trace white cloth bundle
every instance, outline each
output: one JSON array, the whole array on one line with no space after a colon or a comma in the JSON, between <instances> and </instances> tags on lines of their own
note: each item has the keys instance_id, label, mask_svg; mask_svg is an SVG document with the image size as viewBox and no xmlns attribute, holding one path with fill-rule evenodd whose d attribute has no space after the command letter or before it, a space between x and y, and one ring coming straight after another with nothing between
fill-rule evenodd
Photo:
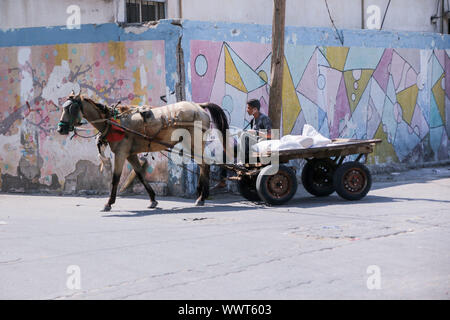
<instances>
[{"instance_id":1,"label":"white cloth bundle","mask_svg":"<svg viewBox=\"0 0 450 320\"><path fill-rule=\"evenodd\" d=\"M326 145L331 143L332 141L319 133L311 125L305 124L303 128L302 135L287 135L283 136L280 140L266 140L259 142L252 147L253 151L264 153L264 152L277 151L299 149L307 148L312 147L318 147Z\"/></svg>"}]
</instances>

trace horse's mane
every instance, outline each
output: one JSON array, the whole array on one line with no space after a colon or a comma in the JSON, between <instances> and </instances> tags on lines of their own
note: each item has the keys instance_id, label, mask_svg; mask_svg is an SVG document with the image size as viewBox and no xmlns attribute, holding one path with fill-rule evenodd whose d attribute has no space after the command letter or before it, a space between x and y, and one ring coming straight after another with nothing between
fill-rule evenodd
<instances>
[{"instance_id":1,"label":"horse's mane","mask_svg":"<svg viewBox=\"0 0 450 320\"><path fill-rule=\"evenodd\" d=\"M84 100L93 104L96 106L102 111L106 113L109 112L109 107L103 104L99 103L96 102L89 98L83 97L83 101Z\"/></svg>"}]
</instances>

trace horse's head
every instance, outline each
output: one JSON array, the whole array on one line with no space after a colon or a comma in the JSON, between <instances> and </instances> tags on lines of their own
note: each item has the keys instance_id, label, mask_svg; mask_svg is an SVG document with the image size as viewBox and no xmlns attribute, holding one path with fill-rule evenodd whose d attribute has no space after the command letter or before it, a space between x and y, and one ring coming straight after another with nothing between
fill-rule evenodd
<instances>
[{"instance_id":1,"label":"horse's head","mask_svg":"<svg viewBox=\"0 0 450 320\"><path fill-rule=\"evenodd\" d=\"M80 95L75 95L71 94L63 105L63 111L59 122L57 131L63 135L67 135L71 131L73 131L75 126L81 125L82 115L81 111L82 109L82 103Z\"/></svg>"}]
</instances>

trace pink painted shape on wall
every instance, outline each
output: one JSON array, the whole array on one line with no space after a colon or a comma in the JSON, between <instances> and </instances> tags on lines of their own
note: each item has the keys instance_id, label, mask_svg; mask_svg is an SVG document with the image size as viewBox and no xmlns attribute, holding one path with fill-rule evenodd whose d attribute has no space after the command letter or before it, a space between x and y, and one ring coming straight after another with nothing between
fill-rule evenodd
<instances>
[{"instance_id":1,"label":"pink painted shape on wall","mask_svg":"<svg viewBox=\"0 0 450 320\"><path fill-rule=\"evenodd\" d=\"M444 70L445 68L445 57L446 55L445 50L434 49L434 53L437 59L441 65Z\"/></svg>"},{"instance_id":2,"label":"pink painted shape on wall","mask_svg":"<svg viewBox=\"0 0 450 320\"><path fill-rule=\"evenodd\" d=\"M318 90L317 85L318 75L317 52L317 48L311 58L305 70L298 86L297 91L301 93L315 104L318 105L317 90Z\"/></svg>"},{"instance_id":3,"label":"pink painted shape on wall","mask_svg":"<svg viewBox=\"0 0 450 320\"><path fill-rule=\"evenodd\" d=\"M379 85L383 90L385 92L386 92L389 79L389 65L392 61L393 49L386 49L374 73L373 72L373 76Z\"/></svg>"},{"instance_id":4,"label":"pink painted shape on wall","mask_svg":"<svg viewBox=\"0 0 450 320\"><path fill-rule=\"evenodd\" d=\"M236 53L240 58L244 61L254 70L255 70L263 63L266 58L271 52L271 45L269 44L254 43L244 42L226 42Z\"/></svg>"},{"instance_id":5,"label":"pink painted shape on wall","mask_svg":"<svg viewBox=\"0 0 450 320\"><path fill-rule=\"evenodd\" d=\"M408 71L406 77L405 88L408 88L413 85L417 84L417 76L418 76L413 68L411 67Z\"/></svg>"},{"instance_id":6,"label":"pink painted shape on wall","mask_svg":"<svg viewBox=\"0 0 450 320\"><path fill-rule=\"evenodd\" d=\"M191 58L190 56L191 70L192 97L195 102L204 102L209 101L211 89L215 76L223 43L221 42L206 41L200 40L194 40L190 42L191 48ZM202 75L199 75L196 70L196 60L199 55L203 55L206 59L207 64L206 69L206 73Z\"/></svg>"},{"instance_id":7,"label":"pink painted shape on wall","mask_svg":"<svg viewBox=\"0 0 450 320\"><path fill-rule=\"evenodd\" d=\"M401 57L395 52L393 54L391 65L391 69L390 69L394 83L395 91L398 92L401 83L402 77L403 79L404 68L407 67L405 60Z\"/></svg>"},{"instance_id":8,"label":"pink painted shape on wall","mask_svg":"<svg viewBox=\"0 0 450 320\"><path fill-rule=\"evenodd\" d=\"M340 122L345 120L346 115L348 114L347 118L350 118L350 113L351 113L345 84L344 77L342 76L339 87L336 99L336 105L334 113L333 119L330 130L330 138L335 138L339 137L340 132L339 131L340 126Z\"/></svg>"},{"instance_id":9,"label":"pink painted shape on wall","mask_svg":"<svg viewBox=\"0 0 450 320\"><path fill-rule=\"evenodd\" d=\"M416 134L422 139L427 135L429 131L429 127L427 122L423 115L422 110L418 105L416 105L414 111L411 122L411 126Z\"/></svg>"},{"instance_id":10,"label":"pink painted shape on wall","mask_svg":"<svg viewBox=\"0 0 450 320\"><path fill-rule=\"evenodd\" d=\"M210 101L219 105L223 104L222 103L222 100L225 95L225 57L224 50L222 50L215 74L214 83L213 81L211 92L209 96L209 101ZM193 98L195 102L196 96L193 95Z\"/></svg>"},{"instance_id":11,"label":"pink painted shape on wall","mask_svg":"<svg viewBox=\"0 0 450 320\"><path fill-rule=\"evenodd\" d=\"M328 112L332 111L335 105L335 101L338 91L340 83L342 79L342 72L339 71L333 68L324 67L323 65L319 67L320 74L325 76L326 81L324 89L319 92L326 97L325 103L324 110Z\"/></svg>"}]
</instances>

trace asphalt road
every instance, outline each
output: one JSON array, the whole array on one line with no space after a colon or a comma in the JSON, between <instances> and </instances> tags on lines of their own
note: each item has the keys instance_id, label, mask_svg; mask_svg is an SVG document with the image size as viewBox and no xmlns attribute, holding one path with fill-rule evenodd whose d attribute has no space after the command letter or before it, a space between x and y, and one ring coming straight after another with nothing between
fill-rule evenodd
<instances>
[{"instance_id":1,"label":"asphalt road","mask_svg":"<svg viewBox=\"0 0 450 320\"><path fill-rule=\"evenodd\" d=\"M99 212L107 197L82 197L11 194L0 194L0 299L312 299L450 299L450 167L441 167L377 176L370 192L364 199L354 202L343 200L335 194L325 198L313 198L300 187L296 197L286 205L274 207L251 203L236 195L226 194L214 195L204 208L193 207L193 199L160 198L158 209L146 209L149 202L145 197L120 197L110 213Z\"/></svg>"}]
</instances>

